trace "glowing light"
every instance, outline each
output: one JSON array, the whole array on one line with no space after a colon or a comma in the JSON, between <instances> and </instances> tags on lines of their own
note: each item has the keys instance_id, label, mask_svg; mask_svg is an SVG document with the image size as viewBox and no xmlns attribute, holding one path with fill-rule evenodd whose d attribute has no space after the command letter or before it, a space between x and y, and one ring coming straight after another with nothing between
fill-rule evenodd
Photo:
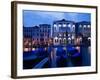
<instances>
[{"instance_id":1,"label":"glowing light","mask_svg":"<svg viewBox=\"0 0 100 80\"><path fill-rule=\"evenodd\" d=\"M35 51L37 49L33 48L32 47L32 51Z\"/></svg>"},{"instance_id":2,"label":"glowing light","mask_svg":"<svg viewBox=\"0 0 100 80\"><path fill-rule=\"evenodd\" d=\"M63 39L66 40L66 38Z\"/></svg>"},{"instance_id":3,"label":"glowing light","mask_svg":"<svg viewBox=\"0 0 100 80\"><path fill-rule=\"evenodd\" d=\"M82 37L80 37L79 40L82 41Z\"/></svg>"},{"instance_id":4,"label":"glowing light","mask_svg":"<svg viewBox=\"0 0 100 80\"><path fill-rule=\"evenodd\" d=\"M68 24L68 27L71 27L71 24Z\"/></svg>"},{"instance_id":5,"label":"glowing light","mask_svg":"<svg viewBox=\"0 0 100 80\"><path fill-rule=\"evenodd\" d=\"M57 25L60 27L61 27L61 24Z\"/></svg>"},{"instance_id":6,"label":"glowing light","mask_svg":"<svg viewBox=\"0 0 100 80\"><path fill-rule=\"evenodd\" d=\"M54 27L57 27L56 23L55 25L54 23Z\"/></svg>"},{"instance_id":7,"label":"glowing light","mask_svg":"<svg viewBox=\"0 0 100 80\"><path fill-rule=\"evenodd\" d=\"M28 44L31 45L31 43Z\"/></svg>"},{"instance_id":8,"label":"glowing light","mask_svg":"<svg viewBox=\"0 0 100 80\"><path fill-rule=\"evenodd\" d=\"M69 40L71 40L70 36L68 39Z\"/></svg>"},{"instance_id":9,"label":"glowing light","mask_svg":"<svg viewBox=\"0 0 100 80\"><path fill-rule=\"evenodd\" d=\"M57 40L59 38L57 37L53 38Z\"/></svg>"},{"instance_id":10,"label":"glowing light","mask_svg":"<svg viewBox=\"0 0 100 80\"><path fill-rule=\"evenodd\" d=\"M90 25L88 25L88 28L90 28Z\"/></svg>"},{"instance_id":11,"label":"glowing light","mask_svg":"<svg viewBox=\"0 0 100 80\"><path fill-rule=\"evenodd\" d=\"M84 28L86 28L86 25L84 25Z\"/></svg>"},{"instance_id":12,"label":"glowing light","mask_svg":"<svg viewBox=\"0 0 100 80\"><path fill-rule=\"evenodd\" d=\"M24 48L24 51L27 52L28 52L28 48Z\"/></svg>"},{"instance_id":13,"label":"glowing light","mask_svg":"<svg viewBox=\"0 0 100 80\"><path fill-rule=\"evenodd\" d=\"M79 53L80 51L80 47L77 46L76 48L78 51Z\"/></svg>"},{"instance_id":14,"label":"glowing light","mask_svg":"<svg viewBox=\"0 0 100 80\"><path fill-rule=\"evenodd\" d=\"M75 28L75 25L73 25L73 28Z\"/></svg>"},{"instance_id":15,"label":"glowing light","mask_svg":"<svg viewBox=\"0 0 100 80\"><path fill-rule=\"evenodd\" d=\"M80 28L82 28L82 25L79 25Z\"/></svg>"},{"instance_id":16,"label":"glowing light","mask_svg":"<svg viewBox=\"0 0 100 80\"><path fill-rule=\"evenodd\" d=\"M61 34L58 35L61 36Z\"/></svg>"},{"instance_id":17,"label":"glowing light","mask_svg":"<svg viewBox=\"0 0 100 80\"><path fill-rule=\"evenodd\" d=\"M63 47L63 50L67 50L66 47Z\"/></svg>"},{"instance_id":18,"label":"glowing light","mask_svg":"<svg viewBox=\"0 0 100 80\"><path fill-rule=\"evenodd\" d=\"M72 40L73 39L76 37L72 36Z\"/></svg>"},{"instance_id":19,"label":"glowing light","mask_svg":"<svg viewBox=\"0 0 100 80\"><path fill-rule=\"evenodd\" d=\"M70 35L71 34L68 34L68 38Z\"/></svg>"},{"instance_id":20,"label":"glowing light","mask_svg":"<svg viewBox=\"0 0 100 80\"><path fill-rule=\"evenodd\" d=\"M66 24L63 24L63 27L66 27Z\"/></svg>"},{"instance_id":21,"label":"glowing light","mask_svg":"<svg viewBox=\"0 0 100 80\"><path fill-rule=\"evenodd\" d=\"M88 41L89 40L92 38L88 37Z\"/></svg>"}]
</instances>

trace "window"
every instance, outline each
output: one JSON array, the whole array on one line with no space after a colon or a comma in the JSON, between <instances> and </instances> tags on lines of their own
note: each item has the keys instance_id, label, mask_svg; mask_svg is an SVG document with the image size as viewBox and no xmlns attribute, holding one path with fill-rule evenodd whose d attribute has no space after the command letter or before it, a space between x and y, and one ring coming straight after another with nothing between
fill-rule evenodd
<instances>
[{"instance_id":1,"label":"window","mask_svg":"<svg viewBox=\"0 0 100 80\"><path fill-rule=\"evenodd\" d=\"M72 39L74 39L74 35L72 35Z\"/></svg>"},{"instance_id":2,"label":"window","mask_svg":"<svg viewBox=\"0 0 100 80\"><path fill-rule=\"evenodd\" d=\"M57 25L60 27L61 27L61 24Z\"/></svg>"},{"instance_id":3,"label":"window","mask_svg":"<svg viewBox=\"0 0 100 80\"><path fill-rule=\"evenodd\" d=\"M82 28L82 25L79 25L80 28Z\"/></svg>"},{"instance_id":4,"label":"window","mask_svg":"<svg viewBox=\"0 0 100 80\"><path fill-rule=\"evenodd\" d=\"M86 26L89 28L90 28L90 25Z\"/></svg>"},{"instance_id":5,"label":"window","mask_svg":"<svg viewBox=\"0 0 100 80\"><path fill-rule=\"evenodd\" d=\"M64 33L64 37L66 37L66 33Z\"/></svg>"},{"instance_id":6,"label":"window","mask_svg":"<svg viewBox=\"0 0 100 80\"><path fill-rule=\"evenodd\" d=\"M56 23L55 25L54 23L54 27L57 27Z\"/></svg>"},{"instance_id":7,"label":"window","mask_svg":"<svg viewBox=\"0 0 100 80\"><path fill-rule=\"evenodd\" d=\"M56 44L56 40L55 38L55 42Z\"/></svg>"},{"instance_id":8,"label":"window","mask_svg":"<svg viewBox=\"0 0 100 80\"><path fill-rule=\"evenodd\" d=\"M60 32L59 35L60 36L61 36Z\"/></svg>"},{"instance_id":9,"label":"window","mask_svg":"<svg viewBox=\"0 0 100 80\"><path fill-rule=\"evenodd\" d=\"M68 37L70 37L70 34L68 34Z\"/></svg>"},{"instance_id":10,"label":"window","mask_svg":"<svg viewBox=\"0 0 100 80\"><path fill-rule=\"evenodd\" d=\"M66 38L63 39L64 43L66 43Z\"/></svg>"},{"instance_id":11,"label":"window","mask_svg":"<svg viewBox=\"0 0 100 80\"><path fill-rule=\"evenodd\" d=\"M88 37L88 40L91 40L91 37Z\"/></svg>"},{"instance_id":12,"label":"window","mask_svg":"<svg viewBox=\"0 0 100 80\"><path fill-rule=\"evenodd\" d=\"M75 25L72 26L73 30L74 32L75 30Z\"/></svg>"},{"instance_id":13,"label":"window","mask_svg":"<svg viewBox=\"0 0 100 80\"><path fill-rule=\"evenodd\" d=\"M82 26L85 28L86 28L86 25Z\"/></svg>"},{"instance_id":14,"label":"window","mask_svg":"<svg viewBox=\"0 0 100 80\"><path fill-rule=\"evenodd\" d=\"M71 39L69 36L68 40L70 41Z\"/></svg>"},{"instance_id":15,"label":"window","mask_svg":"<svg viewBox=\"0 0 100 80\"><path fill-rule=\"evenodd\" d=\"M55 43L56 43L58 38L56 36L54 39Z\"/></svg>"},{"instance_id":16,"label":"window","mask_svg":"<svg viewBox=\"0 0 100 80\"><path fill-rule=\"evenodd\" d=\"M66 24L63 24L63 27L66 27Z\"/></svg>"},{"instance_id":17,"label":"window","mask_svg":"<svg viewBox=\"0 0 100 80\"><path fill-rule=\"evenodd\" d=\"M68 24L68 27L71 27L71 24Z\"/></svg>"},{"instance_id":18,"label":"window","mask_svg":"<svg viewBox=\"0 0 100 80\"><path fill-rule=\"evenodd\" d=\"M57 29L57 25L55 23L54 25L54 31L58 30Z\"/></svg>"}]
</instances>

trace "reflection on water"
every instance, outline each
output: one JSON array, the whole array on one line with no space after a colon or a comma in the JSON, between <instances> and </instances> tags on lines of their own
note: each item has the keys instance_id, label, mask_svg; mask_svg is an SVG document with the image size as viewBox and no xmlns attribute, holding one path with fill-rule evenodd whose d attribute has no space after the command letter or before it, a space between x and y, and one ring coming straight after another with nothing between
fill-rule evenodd
<instances>
[{"instance_id":1,"label":"reflection on water","mask_svg":"<svg viewBox=\"0 0 100 80\"><path fill-rule=\"evenodd\" d=\"M91 61L90 58L90 47L78 46L73 46L69 45L71 46L51 46L47 47L33 48L32 51L28 52L24 52L23 57L23 69L39 68L51 68L64 67L68 67L83 66L90 66Z\"/></svg>"}]
</instances>

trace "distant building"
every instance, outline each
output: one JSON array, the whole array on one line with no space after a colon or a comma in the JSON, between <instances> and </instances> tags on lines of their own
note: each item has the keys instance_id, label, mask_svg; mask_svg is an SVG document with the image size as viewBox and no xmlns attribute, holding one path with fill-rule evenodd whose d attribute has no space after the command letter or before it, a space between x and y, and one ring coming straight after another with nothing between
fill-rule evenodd
<instances>
[{"instance_id":1,"label":"distant building","mask_svg":"<svg viewBox=\"0 0 100 80\"><path fill-rule=\"evenodd\" d=\"M86 38L87 40L88 42L89 40L88 44L91 40L91 23L89 22L84 21L76 23L75 27L76 25L76 37L77 37L81 40L79 41L84 41L82 39ZM86 41L85 40L85 42L86 42Z\"/></svg>"},{"instance_id":2,"label":"distant building","mask_svg":"<svg viewBox=\"0 0 100 80\"><path fill-rule=\"evenodd\" d=\"M84 22L80 22L76 23L77 33L75 34L82 34L83 36L90 37L91 35L91 26L90 22L82 21Z\"/></svg>"},{"instance_id":3,"label":"distant building","mask_svg":"<svg viewBox=\"0 0 100 80\"><path fill-rule=\"evenodd\" d=\"M43 45L46 45L47 47L49 39L51 38L51 25L48 24L40 24L39 26L33 26L33 27L23 27L23 37L24 37L24 44L23 45L24 45L24 47L26 47L24 48L25 49L25 48L28 49L29 52L31 50L31 48L34 48L34 47L41 46L42 45L43 46ZM26 51L27 51L27 50Z\"/></svg>"},{"instance_id":4,"label":"distant building","mask_svg":"<svg viewBox=\"0 0 100 80\"><path fill-rule=\"evenodd\" d=\"M89 42L87 42L88 44L91 40L91 26L90 22L82 21L83 22L78 22L76 23L72 21L68 21L64 19L60 20L54 21L52 26L49 24L39 24L38 26L28 27L23 27L23 37L24 43L23 41L24 48L25 50L23 51L30 51L35 47L43 46L56 45L66 45L70 44L75 45L81 45L79 44L84 43L85 45L86 41L87 38Z\"/></svg>"},{"instance_id":5,"label":"distant building","mask_svg":"<svg viewBox=\"0 0 100 80\"><path fill-rule=\"evenodd\" d=\"M39 32L40 38L40 42L44 42L41 44L46 44L47 45L49 40L51 37L51 25L47 24L40 24L39 27Z\"/></svg>"},{"instance_id":6,"label":"distant building","mask_svg":"<svg viewBox=\"0 0 100 80\"><path fill-rule=\"evenodd\" d=\"M68 21L64 19L56 21L53 22L53 26L52 30L53 28L52 33L54 45L58 45L61 44L62 45L73 44L73 43L75 36L75 23L72 21Z\"/></svg>"},{"instance_id":7,"label":"distant building","mask_svg":"<svg viewBox=\"0 0 100 80\"><path fill-rule=\"evenodd\" d=\"M23 50L26 51L31 51L32 50L31 48L31 44L32 32L31 34L32 30L32 27L28 27L27 29L27 27L23 27Z\"/></svg>"}]
</instances>

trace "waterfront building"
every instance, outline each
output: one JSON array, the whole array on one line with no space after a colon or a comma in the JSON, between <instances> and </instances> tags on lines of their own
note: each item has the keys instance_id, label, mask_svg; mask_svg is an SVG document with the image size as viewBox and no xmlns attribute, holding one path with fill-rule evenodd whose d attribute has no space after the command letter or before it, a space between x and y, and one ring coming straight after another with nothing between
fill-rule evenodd
<instances>
[{"instance_id":1,"label":"waterfront building","mask_svg":"<svg viewBox=\"0 0 100 80\"><path fill-rule=\"evenodd\" d=\"M53 22L53 28L51 29L53 29L52 33L54 45L62 45L73 44L75 36L75 23L72 21L68 21L64 19L60 20L58 20Z\"/></svg>"}]
</instances>

